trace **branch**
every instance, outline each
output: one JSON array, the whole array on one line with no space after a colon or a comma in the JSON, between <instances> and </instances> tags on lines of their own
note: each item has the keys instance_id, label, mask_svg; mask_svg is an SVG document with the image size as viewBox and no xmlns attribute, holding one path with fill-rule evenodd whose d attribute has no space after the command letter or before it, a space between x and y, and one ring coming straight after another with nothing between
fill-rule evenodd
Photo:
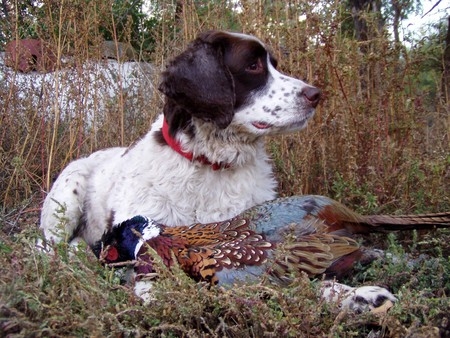
<instances>
[{"instance_id":1,"label":"branch","mask_svg":"<svg viewBox=\"0 0 450 338\"><path fill-rule=\"evenodd\" d=\"M431 12L440 4L441 0L438 0L433 6L430 10L423 15L422 15L421 19L423 18Z\"/></svg>"}]
</instances>

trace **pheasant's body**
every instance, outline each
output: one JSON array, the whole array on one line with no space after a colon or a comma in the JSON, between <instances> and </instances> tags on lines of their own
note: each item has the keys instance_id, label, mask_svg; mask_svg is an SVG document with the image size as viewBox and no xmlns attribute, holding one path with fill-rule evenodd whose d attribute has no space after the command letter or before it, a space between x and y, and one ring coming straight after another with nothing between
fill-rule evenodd
<instances>
[{"instance_id":1,"label":"pheasant's body","mask_svg":"<svg viewBox=\"0 0 450 338\"><path fill-rule=\"evenodd\" d=\"M337 202L322 196L294 196L268 202L250 209L229 221L207 224L195 224L190 226L168 227L154 223L142 217L135 217L121 224L103 237L102 242L105 250L101 255L107 262L114 262L138 259L144 262L135 267L138 273L153 272L152 259L148 247L152 247L167 266L173 265L173 257L177 260L182 269L196 281L207 281L212 283L231 284L239 280L252 280L265 275L276 282L282 283L288 281L292 273L305 272L311 277L325 273L335 275L348 271L361 256L361 251L358 244L351 236L356 233L421 228L450 227L450 213L427 215L399 216L360 216ZM143 235L139 238L132 229ZM100 251L98 247L94 249L100 256Z\"/></svg>"}]
</instances>

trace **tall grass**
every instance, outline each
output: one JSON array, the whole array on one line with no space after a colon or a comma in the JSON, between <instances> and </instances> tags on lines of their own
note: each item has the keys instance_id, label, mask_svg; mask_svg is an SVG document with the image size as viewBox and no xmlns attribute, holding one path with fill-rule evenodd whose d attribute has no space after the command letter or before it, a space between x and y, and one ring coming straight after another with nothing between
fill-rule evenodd
<instances>
[{"instance_id":1,"label":"tall grass","mask_svg":"<svg viewBox=\"0 0 450 338\"><path fill-rule=\"evenodd\" d=\"M156 86L159 72L167 60L182 51L198 32L210 29L233 29L256 35L269 45L279 60L282 71L312 83L323 90L323 99L314 118L307 129L301 132L268 140L268 146L273 156L282 195L315 193L329 195L367 211L380 212L445 209L449 207L449 116L447 103L435 99L432 105L425 104L424 93L417 87L421 58L411 51L402 58L384 31L367 43L368 53L361 53L361 43L348 36L348 16L344 15L340 2L311 1L307 3L298 0L289 2L242 1L240 11L230 11L227 2L206 2L202 5L189 1L181 2L181 8L159 1L160 21L165 22L152 32L155 43L153 52L138 49L137 54L153 64L156 69L150 80ZM8 85L0 86L1 116L0 136L2 173L0 177L1 197L4 204L11 206L39 191L49 190L53 177L70 161L100 148L118 145L128 145L143 135L161 109L162 99L154 87L131 94L119 86L115 95L106 106L96 103L105 94L100 92L90 103L83 100L87 93L97 92L102 80L93 81L80 70L93 60L100 60L102 36L98 26L116 36L111 8L107 2L95 1L89 7L76 2L48 3L36 32L38 37L50 42L60 59L53 82L49 88L41 88L37 102L24 92L21 97L21 83L15 81L17 74L4 70ZM78 103L71 115L62 114L59 102L67 68L79 71L80 90L71 92L71 99ZM126 33L119 38L127 42Z\"/></svg>"},{"instance_id":2,"label":"tall grass","mask_svg":"<svg viewBox=\"0 0 450 338\"><path fill-rule=\"evenodd\" d=\"M361 52L361 43L350 37L347 30L349 18L343 11L339 1L295 1L288 2L242 1L239 11L230 11L227 2L203 2L183 1L179 7L159 1L160 20L165 23L153 31L154 51L138 50L136 54L153 63L155 70L150 79L156 87L159 72L167 60L182 51L198 32L210 29L233 29L256 35L269 45L279 60L281 71L305 80L321 88L324 96L315 116L305 131L268 140L268 147L273 156L282 195L316 193L335 197L364 211L383 212L444 209L449 207L449 116L445 103L436 96L432 104L425 104L425 95L417 85L423 55L408 51L402 58L385 31L366 43L367 54ZM0 135L2 172L0 176L1 199L5 205L12 206L40 191L48 190L54 177L69 161L101 148L118 145L128 145L143 135L162 106L162 99L156 90L129 93L118 88L115 96L106 106L82 100L87 93L97 91L102 82L81 77L80 90L69 94L78 103L70 116L61 114L58 98L66 82L57 76L52 88L46 88L39 95L38 102L30 100L26 93L20 97L21 83L14 82L16 74L8 72L8 85L0 85L1 119ZM69 68L81 71L91 60L99 60L102 52L100 26L115 36L111 6L108 2L94 1L89 7L76 2L48 3L36 30L38 37L50 42L60 59L56 72L62 74ZM130 112L135 100L143 103L138 111ZM86 127L87 113L95 115ZM121 42L130 38L122 33Z\"/></svg>"}]
</instances>

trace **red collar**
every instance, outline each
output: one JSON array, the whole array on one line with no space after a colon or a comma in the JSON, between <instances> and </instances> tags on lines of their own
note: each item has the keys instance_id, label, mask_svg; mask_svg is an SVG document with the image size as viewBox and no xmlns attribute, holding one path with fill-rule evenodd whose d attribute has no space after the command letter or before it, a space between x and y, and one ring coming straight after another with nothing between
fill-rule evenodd
<instances>
[{"instance_id":1,"label":"red collar","mask_svg":"<svg viewBox=\"0 0 450 338\"><path fill-rule=\"evenodd\" d=\"M162 134L164 139L169 146L178 153L190 161L197 161L205 165L210 165L213 170L225 169L230 167L230 164L224 164L220 162L211 163L205 155L201 155L194 158L193 152L186 152L181 149L180 143L170 136L169 131L169 125L164 117L162 129Z\"/></svg>"}]
</instances>

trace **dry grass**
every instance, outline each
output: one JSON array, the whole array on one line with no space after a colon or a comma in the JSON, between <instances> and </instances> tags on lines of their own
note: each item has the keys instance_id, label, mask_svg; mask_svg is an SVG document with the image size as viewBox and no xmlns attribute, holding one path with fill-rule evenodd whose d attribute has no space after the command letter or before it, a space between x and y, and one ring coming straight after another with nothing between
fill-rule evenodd
<instances>
[{"instance_id":1,"label":"dry grass","mask_svg":"<svg viewBox=\"0 0 450 338\"><path fill-rule=\"evenodd\" d=\"M442 336L450 335L448 295L450 291L449 233L443 231L413 239L403 236L389 250L401 256L406 250L415 257L424 252L430 257L411 267L407 258L394 262L384 262L355 274L349 282L388 284L401 300L382 320L368 316L349 315L315 300L314 283L299 277L291 287L283 289L263 284L226 290L208 290L189 281L180 272L159 281L156 288L157 301L144 307L111 271L103 269L87 250L70 255L67 248L61 247L57 256L50 257L34 251L39 206L54 177L69 161L104 147L130 144L143 135L162 106L162 97L151 86L158 83L158 74L166 60L180 52L199 31L216 28L238 30L258 36L272 47L283 71L311 82L323 90L323 100L308 128L300 133L267 140L267 145L273 156L282 195L315 193L331 196L362 212L369 213L441 211L450 209L450 115L445 101L436 94L432 96L417 85L425 55L412 51L402 58L386 36L381 35L368 42L369 53L361 54L360 43L348 37L343 27L348 19L342 12L339 1L329 1L326 7L318 6L319 1L294 1L287 6L285 1L273 1L272 7L263 1L242 1L243 13L231 15L224 2L195 8L192 1L183 1L177 16L172 10L162 13L165 24L153 30L154 51L138 50L138 56L152 62L155 70L144 75L145 84L135 90L117 89L116 95L105 100L104 88L125 81L122 77L91 82L84 70L101 56L99 25L122 41L129 41L128 35L117 36L113 29L111 9L107 1L93 1L89 7L77 2L52 2L53 10L44 13L38 35L51 43L58 55L64 55L53 82L34 93L29 92L14 72L4 73L0 86L0 198L4 207L0 215L0 263L2 278L0 284L0 333L12 336L112 336L218 337L307 336L351 337L366 336L373 328L393 337L411 336L431 327L440 328ZM56 104L74 78L67 78L67 71L78 74L76 90L69 91L73 106ZM20 30L15 22L9 22L13 38ZM299 22L297 18L305 13L308 20ZM161 8L172 8L170 4L159 2ZM433 88L441 88L436 76Z\"/></svg>"}]
</instances>

